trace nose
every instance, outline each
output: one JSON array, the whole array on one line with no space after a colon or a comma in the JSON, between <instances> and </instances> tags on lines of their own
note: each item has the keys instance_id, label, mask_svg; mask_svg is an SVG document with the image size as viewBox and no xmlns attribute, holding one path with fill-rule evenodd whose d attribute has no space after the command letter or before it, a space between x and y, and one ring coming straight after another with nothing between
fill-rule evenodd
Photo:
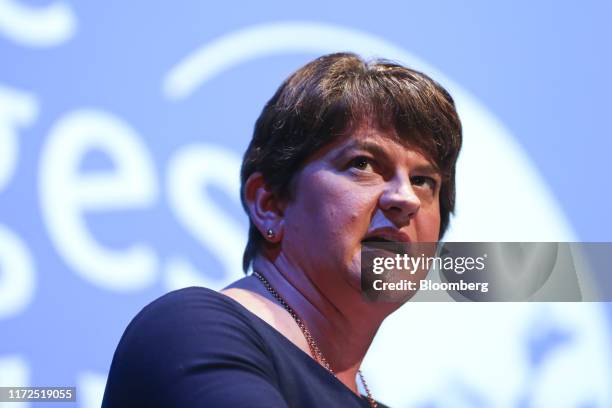
<instances>
[{"instance_id":1,"label":"nose","mask_svg":"<svg viewBox=\"0 0 612 408\"><path fill-rule=\"evenodd\" d=\"M379 200L379 205L389 220L392 221L398 229L408 224L411 218L415 216L420 208L421 202L419 198L415 193L409 178L402 176L398 176L392 180L389 180Z\"/></svg>"}]
</instances>

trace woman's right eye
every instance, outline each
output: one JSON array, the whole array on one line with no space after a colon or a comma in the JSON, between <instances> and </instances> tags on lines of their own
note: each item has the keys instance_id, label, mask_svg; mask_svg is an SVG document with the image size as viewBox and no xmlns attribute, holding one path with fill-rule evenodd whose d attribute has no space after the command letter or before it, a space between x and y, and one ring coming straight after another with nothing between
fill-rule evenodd
<instances>
[{"instance_id":1,"label":"woman's right eye","mask_svg":"<svg viewBox=\"0 0 612 408\"><path fill-rule=\"evenodd\" d=\"M369 157L363 156L357 156L350 161L349 166L350 167L356 168L362 171L373 171L373 166L372 161Z\"/></svg>"}]
</instances>

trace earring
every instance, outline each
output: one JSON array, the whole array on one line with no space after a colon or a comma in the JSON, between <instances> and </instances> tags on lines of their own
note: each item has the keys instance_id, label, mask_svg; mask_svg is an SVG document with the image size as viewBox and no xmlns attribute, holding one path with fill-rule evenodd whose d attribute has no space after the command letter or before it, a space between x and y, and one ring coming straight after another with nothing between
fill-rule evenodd
<instances>
[{"instance_id":1,"label":"earring","mask_svg":"<svg viewBox=\"0 0 612 408\"><path fill-rule=\"evenodd\" d=\"M268 228L266 233L267 237L267 238L271 239L274 238L275 234L274 230L272 228Z\"/></svg>"}]
</instances>

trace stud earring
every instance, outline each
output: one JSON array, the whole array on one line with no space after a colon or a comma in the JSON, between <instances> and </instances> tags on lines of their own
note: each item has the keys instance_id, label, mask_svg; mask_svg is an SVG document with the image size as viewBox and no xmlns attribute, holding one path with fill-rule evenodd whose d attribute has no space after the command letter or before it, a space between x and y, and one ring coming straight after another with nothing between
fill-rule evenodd
<instances>
[{"instance_id":1,"label":"stud earring","mask_svg":"<svg viewBox=\"0 0 612 408\"><path fill-rule=\"evenodd\" d=\"M273 229L272 228L268 228L266 233L267 237L267 238L272 239L275 235L275 233Z\"/></svg>"}]
</instances>

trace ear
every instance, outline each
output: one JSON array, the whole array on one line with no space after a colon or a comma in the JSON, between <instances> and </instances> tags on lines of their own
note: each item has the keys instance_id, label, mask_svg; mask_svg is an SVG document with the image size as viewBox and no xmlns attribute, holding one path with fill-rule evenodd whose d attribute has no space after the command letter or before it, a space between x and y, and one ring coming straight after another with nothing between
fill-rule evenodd
<instances>
[{"instance_id":1,"label":"ear","mask_svg":"<svg viewBox=\"0 0 612 408\"><path fill-rule=\"evenodd\" d=\"M280 241L282 237L284 221L283 214L283 203L276 195L271 192L265 181L261 172L254 172L247 180L245 184L245 199L250 215L251 220L267 242L275 243Z\"/></svg>"}]
</instances>

